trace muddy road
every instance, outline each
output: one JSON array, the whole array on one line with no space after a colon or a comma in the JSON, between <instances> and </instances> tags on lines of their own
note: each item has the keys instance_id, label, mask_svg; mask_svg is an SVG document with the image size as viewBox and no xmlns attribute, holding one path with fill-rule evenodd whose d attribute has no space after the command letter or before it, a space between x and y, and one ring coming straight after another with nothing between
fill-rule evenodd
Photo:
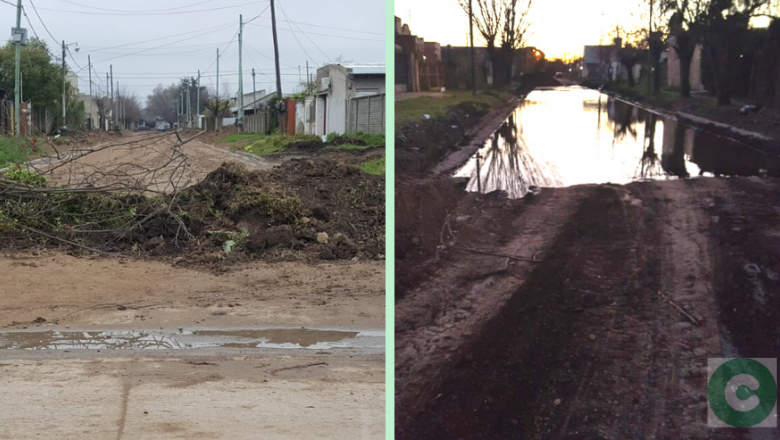
<instances>
[{"instance_id":1,"label":"muddy road","mask_svg":"<svg viewBox=\"0 0 780 440\"><path fill-rule=\"evenodd\" d=\"M224 251L224 246L202 242L174 253L151 253L141 244L107 254L35 238L14 237L0 252L0 438L167 439L179 438L372 439L384 438L384 261L351 254L345 259L282 258L277 251L251 257L242 250ZM300 170L336 168L328 158L306 162L280 160L272 162L256 156L232 152L190 139L196 133L165 134L134 134L93 145L79 145L34 163L50 183L88 188L133 188L139 191L167 193L196 185L217 188L229 180L216 178L226 161L250 178L267 178L266 169L317 193L316 178ZM268 237L280 235L252 211L245 216L259 225L247 232L268 248ZM346 185L365 176L344 166L341 174L329 179ZM238 228L228 217L219 215L219 229ZM306 242L310 246L336 246L338 236L332 232L330 243ZM309 219L309 227L325 228L325 220ZM335 224L345 212L339 208L331 211ZM359 195L349 201L364 210ZM356 249L362 244L342 239ZM280 163L289 168L271 170Z\"/></svg>"},{"instance_id":2,"label":"muddy road","mask_svg":"<svg viewBox=\"0 0 780 440\"><path fill-rule=\"evenodd\" d=\"M425 245L409 246L406 258L423 262L417 272L404 277L408 287L396 306L396 431L400 439L631 438L681 439L780 438L776 430L707 429L707 358L776 358L780 353L780 204L780 180L769 177L708 178L646 181L624 184L589 184L542 189L540 193L515 200L506 196L513 188L487 194L464 194L454 203L446 197L438 219L425 218L435 242L430 252ZM427 192L444 194L441 178L428 181ZM449 183L461 190L468 186Z\"/></svg>"}]
</instances>

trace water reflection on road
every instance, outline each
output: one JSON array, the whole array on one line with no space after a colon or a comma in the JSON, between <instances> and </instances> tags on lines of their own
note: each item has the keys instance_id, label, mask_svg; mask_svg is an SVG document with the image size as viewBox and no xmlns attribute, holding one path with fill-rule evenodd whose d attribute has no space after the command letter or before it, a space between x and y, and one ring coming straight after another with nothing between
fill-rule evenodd
<instances>
[{"instance_id":1,"label":"water reflection on road","mask_svg":"<svg viewBox=\"0 0 780 440\"><path fill-rule=\"evenodd\" d=\"M513 198L523 197L531 187L558 187L592 183L627 183L640 180L678 178L719 175L747 176L767 174L775 176L780 175L780 159L749 148L738 142L688 127L673 120L589 89L572 87L533 91L479 150L481 186L482 192L504 190ZM470 178L467 191L478 191L476 154L455 175Z\"/></svg>"}]
</instances>

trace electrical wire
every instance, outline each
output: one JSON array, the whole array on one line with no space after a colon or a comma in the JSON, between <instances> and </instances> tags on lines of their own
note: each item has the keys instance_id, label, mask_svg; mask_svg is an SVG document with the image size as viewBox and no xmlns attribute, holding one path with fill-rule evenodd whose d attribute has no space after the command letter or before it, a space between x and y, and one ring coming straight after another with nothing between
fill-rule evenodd
<instances>
[{"instance_id":1,"label":"electrical wire","mask_svg":"<svg viewBox=\"0 0 780 440\"><path fill-rule=\"evenodd\" d=\"M233 21L228 23L225 23L208 28L203 28L198 30L185 32L183 33L170 35L168 36L155 38L147 40L124 44L116 46L102 48L99 50L104 50L115 49L150 42L164 40L190 34L199 32L205 30L215 29L220 28L225 28L233 25ZM87 51L90 52L94 52L97 50Z\"/></svg>"},{"instance_id":2,"label":"electrical wire","mask_svg":"<svg viewBox=\"0 0 780 440\"><path fill-rule=\"evenodd\" d=\"M78 3L67 0L60 0L67 3L86 8L104 11L113 12L128 12L130 13L137 12L139 11L117 10L107 9ZM179 7L175 8L166 9L151 11L144 11L147 13L155 13L171 11L178 10L201 5L207 3L213 2L215 0L206 0L199 3Z\"/></svg>"},{"instance_id":3,"label":"electrical wire","mask_svg":"<svg viewBox=\"0 0 780 440\"><path fill-rule=\"evenodd\" d=\"M47 8L40 8L43 10L65 13L91 15L101 15L124 16L146 16L153 15L157 16L164 15L177 15L197 13L206 12L210 12L220 10L231 9L245 6L261 4L265 2L257 1L259 2L252 2L236 5L205 9L188 11L170 12L160 12L156 13L142 12L116 13L118 12L96 12L78 11Z\"/></svg>"},{"instance_id":4,"label":"electrical wire","mask_svg":"<svg viewBox=\"0 0 780 440\"><path fill-rule=\"evenodd\" d=\"M295 22L292 22L304 36L305 37L320 51L328 62L332 62L330 57L322 51L322 49L310 38L308 36ZM279 2L280 8L284 16L289 20L289 15L288 17L281 2L280 0ZM384 40L380 40L383 41L384 43Z\"/></svg>"},{"instance_id":5,"label":"electrical wire","mask_svg":"<svg viewBox=\"0 0 780 440\"><path fill-rule=\"evenodd\" d=\"M349 36L317 33L305 31L298 31L305 35L311 35L320 36L343 39L356 40L357 38L353 36ZM381 39L359 38L359 40L366 41L372 41L383 42L386 40ZM264 25L253 23L250 25L265 28L271 28L271 25ZM281 28L277 29L287 31L287 29Z\"/></svg>"},{"instance_id":6,"label":"electrical wire","mask_svg":"<svg viewBox=\"0 0 780 440\"><path fill-rule=\"evenodd\" d=\"M165 44L157 46L157 48L165 47L184 41L188 40L192 38L196 38L217 32L222 30L228 27L228 25L220 29L217 29L200 34L193 37L190 37ZM110 58L105 60L101 60L101 62L106 62L121 58L127 57L128 56L132 56L143 53L144 53L154 49L150 48L132 53L118 56Z\"/></svg>"},{"instance_id":7,"label":"electrical wire","mask_svg":"<svg viewBox=\"0 0 780 440\"><path fill-rule=\"evenodd\" d=\"M33 9L36 15L46 31L49 35L54 41L59 42L60 40L53 36L51 32L49 30L45 23L42 19L37 9L32 0L30 0L30 3L33 7Z\"/></svg>"}]
</instances>

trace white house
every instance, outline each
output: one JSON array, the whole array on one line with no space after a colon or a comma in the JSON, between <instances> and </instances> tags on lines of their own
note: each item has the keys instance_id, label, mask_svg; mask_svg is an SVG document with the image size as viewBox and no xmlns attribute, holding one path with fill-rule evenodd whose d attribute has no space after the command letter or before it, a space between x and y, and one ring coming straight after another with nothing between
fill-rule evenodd
<instances>
[{"instance_id":1,"label":"white house","mask_svg":"<svg viewBox=\"0 0 780 440\"><path fill-rule=\"evenodd\" d=\"M385 68L384 64L347 65L331 64L318 69L316 79L316 89L314 96L305 98L303 107L296 107L296 126L300 120L304 125L304 132L320 135L332 133L344 134L347 130L347 117L351 99L385 93Z\"/></svg>"}]
</instances>

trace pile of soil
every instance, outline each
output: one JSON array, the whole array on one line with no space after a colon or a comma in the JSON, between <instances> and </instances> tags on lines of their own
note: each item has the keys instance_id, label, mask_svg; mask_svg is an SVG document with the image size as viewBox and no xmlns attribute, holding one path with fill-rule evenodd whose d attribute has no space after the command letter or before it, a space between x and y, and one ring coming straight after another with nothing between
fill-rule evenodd
<instances>
[{"instance_id":1,"label":"pile of soil","mask_svg":"<svg viewBox=\"0 0 780 440\"><path fill-rule=\"evenodd\" d=\"M67 226L67 230L44 230L48 234L102 251L150 257L183 256L185 263L231 263L249 259L293 260L384 259L385 185L383 177L370 175L344 163L323 158L311 160L291 160L269 171L248 171L241 163L225 163L199 183L177 194L174 200L137 196L98 196L112 197L110 201L101 201L100 206L113 206L116 212L133 212L136 226L128 230L103 231L104 225L91 227L89 222ZM3 240L5 248L39 246L43 235L16 229L0 230L0 234L18 240ZM74 198L84 197L80 204L85 207L96 195L76 192ZM54 246L62 243L49 240L47 244Z\"/></svg>"},{"instance_id":2,"label":"pile of soil","mask_svg":"<svg viewBox=\"0 0 780 440\"><path fill-rule=\"evenodd\" d=\"M410 175L422 175L442 160L447 154L468 142L467 131L478 123L490 111L487 105L470 102L463 102L451 108L446 116L421 122L408 124L396 133L395 147L397 171L401 174Z\"/></svg>"}]
</instances>

